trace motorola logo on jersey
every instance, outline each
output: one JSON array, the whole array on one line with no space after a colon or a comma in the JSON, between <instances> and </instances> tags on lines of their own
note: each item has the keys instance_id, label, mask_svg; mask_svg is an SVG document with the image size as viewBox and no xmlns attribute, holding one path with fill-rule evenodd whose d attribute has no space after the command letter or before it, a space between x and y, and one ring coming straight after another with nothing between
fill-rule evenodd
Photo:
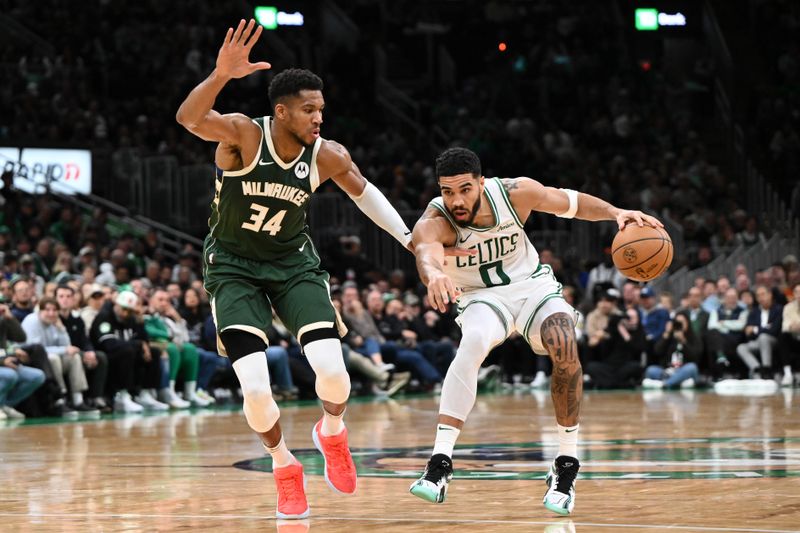
<instances>
[{"instance_id":1,"label":"motorola logo on jersey","mask_svg":"<svg viewBox=\"0 0 800 533\"><path fill-rule=\"evenodd\" d=\"M295 176L299 179L305 179L309 174L309 167L307 163L303 162L299 162L294 169Z\"/></svg>"}]
</instances>

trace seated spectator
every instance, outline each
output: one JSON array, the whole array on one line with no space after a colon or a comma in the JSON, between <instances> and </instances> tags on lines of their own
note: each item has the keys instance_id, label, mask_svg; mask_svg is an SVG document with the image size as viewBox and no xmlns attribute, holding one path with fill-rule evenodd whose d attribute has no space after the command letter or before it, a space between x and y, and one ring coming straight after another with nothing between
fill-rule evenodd
<instances>
[{"instance_id":1,"label":"seated spectator","mask_svg":"<svg viewBox=\"0 0 800 533\"><path fill-rule=\"evenodd\" d=\"M24 365L21 359L28 357L23 350L10 346L9 341L20 342L25 340L25 335L19 323L11 313L5 295L0 295L0 421L8 418L15 419L24 419L25 415L14 408L29 396L45 382L45 374L42 370Z\"/></svg>"},{"instance_id":2,"label":"seated spectator","mask_svg":"<svg viewBox=\"0 0 800 533\"><path fill-rule=\"evenodd\" d=\"M67 394L71 393L72 409L78 412L98 412L95 408L86 404L83 399L83 393L89 389L80 349L72 344L68 332L59 319L59 306L56 300L45 296L39 303L39 313L31 313L22 322L22 327L26 334L27 342L39 344L44 347L62 396L56 403L56 407L65 406ZM68 376L69 384L68 388L63 376ZM68 408L64 407L61 414L67 414Z\"/></svg>"},{"instance_id":3,"label":"seated spectator","mask_svg":"<svg viewBox=\"0 0 800 533\"><path fill-rule=\"evenodd\" d=\"M792 372L800 372L800 283L796 283L793 288L793 300L783 308L781 333L779 338L778 351L781 364L783 368L783 376L781 381L781 385L791 387L795 379ZM800 377L799 375L796 384L800 385Z\"/></svg>"},{"instance_id":4,"label":"seated spectator","mask_svg":"<svg viewBox=\"0 0 800 533\"><path fill-rule=\"evenodd\" d=\"M702 292L703 299L700 307L709 314L720 306L720 297L717 292L717 284L712 280L706 280L703 287Z\"/></svg>"},{"instance_id":5,"label":"seated spectator","mask_svg":"<svg viewBox=\"0 0 800 533\"><path fill-rule=\"evenodd\" d=\"M588 385L603 389L623 388L635 386L641 376L641 356L645 346L645 338L643 329L640 324L639 314L636 309L628 308L623 316L615 315L609 319L607 329L609 348L601 360L587 362L585 373L589 376Z\"/></svg>"},{"instance_id":6,"label":"seated spectator","mask_svg":"<svg viewBox=\"0 0 800 533\"><path fill-rule=\"evenodd\" d=\"M446 373L455 356L455 346L449 338L439 339L435 333L442 316L431 308L422 314L420 298L414 294L408 294L404 299L404 310L405 320L408 328L415 336L415 348L420 351L442 374Z\"/></svg>"},{"instance_id":7,"label":"seated spectator","mask_svg":"<svg viewBox=\"0 0 800 533\"><path fill-rule=\"evenodd\" d=\"M723 297L722 304L715 310L710 313L707 337L707 354L709 358L708 365L715 377L721 377L722 373L729 369L734 361L737 346L744 340L744 329L747 319L748 312L744 305L739 302L737 292L734 288L728 288Z\"/></svg>"},{"instance_id":8,"label":"seated spectator","mask_svg":"<svg viewBox=\"0 0 800 533\"><path fill-rule=\"evenodd\" d=\"M771 376L773 360L772 354L781 331L782 313L782 306L773 303L772 292L765 286L761 285L756 288L756 299L759 305L750 312L745 328L745 341L737 347L737 353L749 370L750 378L760 379L762 377Z\"/></svg>"},{"instance_id":9,"label":"seated spectator","mask_svg":"<svg viewBox=\"0 0 800 533\"><path fill-rule=\"evenodd\" d=\"M135 413L142 412L144 408L155 410L165 410L170 407L157 401L152 391L160 386L161 380L160 351L151 350L143 322L137 318L140 314L138 297L131 291L121 291L113 301L107 301L97 315L90 329L90 339L93 345L107 354L109 365L108 387L114 398L114 412Z\"/></svg>"},{"instance_id":10,"label":"seated spectator","mask_svg":"<svg viewBox=\"0 0 800 533\"><path fill-rule=\"evenodd\" d=\"M181 316L186 322L186 326L188 330L189 340L196 348L200 357L197 384L198 396L205 397L214 404L215 400L208 387L210 381L219 366L219 356L215 350L209 350L205 348L203 337L203 327L210 312L205 306L201 305L201 298L197 289L190 287L184 293L179 312Z\"/></svg>"},{"instance_id":11,"label":"seated spectator","mask_svg":"<svg viewBox=\"0 0 800 533\"><path fill-rule=\"evenodd\" d=\"M610 317L620 315L617 305L619 298L619 291L613 288L609 288L600 296L594 309L588 313L585 323L585 332L583 336L586 340L586 347L583 351L582 358L584 363L591 361L600 361L606 359L611 343L611 336L609 328Z\"/></svg>"},{"instance_id":12,"label":"seated spectator","mask_svg":"<svg viewBox=\"0 0 800 533\"><path fill-rule=\"evenodd\" d=\"M95 318L102 307L106 300L106 296L101 285L94 283L83 285L83 294L86 304L80 311L80 316L86 326L86 330L87 336Z\"/></svg>"},{"instance_id":13,"label":"seated spectator","mask_svg":"<svg viewBox=\"0 0 800 533\"><path fill-rule=\"evenodd\" d=\"M205 407L211 404L209 400L197 395L197 378L199 366L199 355L195 346L189 342L189 336L185 321L174 308L167 292L161 288L152 293L150 314L145 317L145 325L151 345L168 354L168 373L162 368L162 382L158 393L160 401L176 409L187 408L192 405ZM184 399L179 398L175 391L176 380L181 373L184 381Z\"/></svg>"},{"instance_id":14,"label":"seated spectator","mask_svg":"<svg viewBox=\"0 0 800 533\"><path fill-rule=\"evenodd\" d=\"M85 324L75 309L75 292L73 288L67 285L61 285L56 290L56 297L59 307L59 319L67 331L72 345L78 347L88 379L89 387L87 391L86 403L90 406L106 412L111 410L104 398L104 393L108 370L108 361L104 352L95 352L89 340Z\"/></svg>"},{"instance_id":15,"label":"seated spectator","mask_svg":"<svg viewBox=\"0 0 800 533\"><path fill-rule=\"evenodd\" d=\"M30 282L27 278L20 276L11 279L12 301L11 312L17 320L21 323L28 315L32 313L35 306L35 300L32 286Z\"/></svg>"},{"instance_id":16,"label":"seated spectator","mask_svg":"<svg viewBox=\"0 0 800 533\"><path fill-rule=\"evenodd\" d=\"M642 383L643 388L657 388L694 387L699 375L699 371L696 362L702 353L702 344L691 325L690 320L686 311L680 311L667 324L664 332L655 345L655 354L658 364L648 366L645 372L645 378Z\"/></svg>"},{"instance_id":17,"label":"seated spectator","mask_svg":"<svg viewBox=\"0 0 800 533\"><path fill-rule=\"evenodd\" d=\"M648 357L653 357L655 343L660 339L664 332L667 324L670 318L669 312L656 304L655 293L651 287L644 287L640 293L640 300L641 304L639 310L647 344L646 349Z\"/></svg>"}]
</instances>

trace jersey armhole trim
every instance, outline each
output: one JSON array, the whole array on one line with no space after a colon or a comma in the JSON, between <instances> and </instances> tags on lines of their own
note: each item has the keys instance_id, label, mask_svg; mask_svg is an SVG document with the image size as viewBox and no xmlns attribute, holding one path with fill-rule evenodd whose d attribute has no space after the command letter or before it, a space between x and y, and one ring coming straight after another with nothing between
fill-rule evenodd
<instances>
[{"instance_id":1,"label":"jersey armhole trim","mask_svg":"<svg viewBox=\"0 0 800 533\"><path fill-rule=\"evenodd\" d=\"M509 195L499 178L496 177L492 179L495 180L500 190L501 194L513 217L516 223L520 228L524 228L524 226L520 220L516 211L512 203Z\"/></svg>"},{"instance_id":2,"label":"jersey armhole trim","mask_svg":"<svg viewBox=\"0 0 800 533\"><path fill-rule=\"evenodd\" d=\"M313 148L311 160L309 181L312 194L319 187L320 183L320 178L319 171L317 165L317 156L319 151L322 144L322 139L320 136L315 142L315 144Z\"/></svg>"},{"instance_id":3,"label":"jersey armhole trim","mask_svg":"<svg viewBox=\"0 0 800 533\"><path fill-rule=\"evenodd\" d=\"M458 227L450 216L446 209L442 206L437 203L434 199L428 204L441 212L450 224L456 234L456 244L460 236L459 228Z\"/></svg>"},{"instance_id":4,"label":"jersey armhole trim","mask_svg":"<svg viewBox=\"0 0 800 533\"><path fill-rule=\"evenodd\" d=\"M252 162L247 166L242 169L234 171L222 171L222 177L226 176L231 177L244 176L253 170L261 158L262 148L264 144L264 135L265 135L263 127L259 124L258 119L252 119L252 122L256 124L261 130L261 138L259 142L258 150Z\"/></svg>"}]
</instances>

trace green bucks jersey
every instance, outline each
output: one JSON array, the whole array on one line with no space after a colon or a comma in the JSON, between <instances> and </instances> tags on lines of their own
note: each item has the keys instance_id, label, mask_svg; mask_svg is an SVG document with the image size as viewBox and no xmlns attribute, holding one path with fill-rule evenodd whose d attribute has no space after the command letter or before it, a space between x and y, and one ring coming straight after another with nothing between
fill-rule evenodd
<instances>
[{"instance_id":1,"label":"green bucks jersey","mask_svg":"<svg viewBox=\"0 0 800 533\"><path fill-rule=\"evenodd\" d=\"M266 261L287 255L302 249L309 239L306 215L310 194L319 186L319 176L316 163L317 154L323 139L318 137L313 146L302 149L299 155L291 162L283 162L276 153L270 134L270 116L252 120L262 131L262 136L256 157L247 167L236 171L223 171L218 168L215 183L215 195L212 203L209 223L211 240L238 256L255 260Z\"/></svg>"}]
</instances>

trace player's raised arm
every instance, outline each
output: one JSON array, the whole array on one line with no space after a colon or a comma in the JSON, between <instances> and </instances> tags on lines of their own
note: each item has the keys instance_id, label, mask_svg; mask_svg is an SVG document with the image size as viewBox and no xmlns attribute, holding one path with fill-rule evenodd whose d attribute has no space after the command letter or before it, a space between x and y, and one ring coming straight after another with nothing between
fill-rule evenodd
<instances>
[{"instance_id":1,"label":"player's raised arm","mask_svg":"<svg viewBox=\"0 0 800 533\"><path fill-rule=\"evenodd\" d=\"M448 304L455 301L460 295L460 291L455 287L449 276L445 274L443 268L445 260L445 246L454 243L456 238L454 231L446 219L434 209L429 207L415 225L412 235L417 267L421 279L428 289L428 299L431 306L442 312L446 312Z\"/></svg>"},{"instance_id":2,"label":"player's raised arm","mask_svg":"<svg viewBox=\"0 0 800 533\"><path fill-rule=\"evenodd\" d=\"M380 227L395 238L402 245L413 252L411 241L411 232L395 209L377 187L367 181L353 161L349 153L345 147L333 141L325 141L317 157L317 163L320 175L320 183L329 177L350 196L362 212Z\"/></svg>"},{"instance_id":3,"label":"player's raised arm","mask_svg":"<svg viewBox=\"0 0 800 533\"><path fill-rule=\"evenodd\" d=\"M553 214L562 218L574 218L591 221L614 220L618 223L619 229L623 229L628 222L632 221L641 226L647 224L656 227L663 227L662 223L656 218L637 210L625 210L614 206L604 200L591 195L572 190L545 186L536 180L523 177L502 180L503 185L511 197L514 206L520 213L522 221L526 219L530 211L538 211Z\"/></svg>"},{"instance_id":4,"label":"player's raised arm","mask_svg":"<svg viewBox=\"0 0 800 533\"><path fill-rule=\"evenodd\" d=\"M176 116L177 121L192 133L205 140L219 142L234 146L240 146L243 131L248 128L257 128L246 115L238 114L223 115L212 109L218 94L229 80L241 78L259 70L269 69L271 65L265 62L250 63L249 54L264 28L260 25L253 31L256 22L252 19L247 23L242 19L236 29L229 28L218 54L215 70L206 79L193 89L181 105Z\"/></svg>"}]
</instances>

